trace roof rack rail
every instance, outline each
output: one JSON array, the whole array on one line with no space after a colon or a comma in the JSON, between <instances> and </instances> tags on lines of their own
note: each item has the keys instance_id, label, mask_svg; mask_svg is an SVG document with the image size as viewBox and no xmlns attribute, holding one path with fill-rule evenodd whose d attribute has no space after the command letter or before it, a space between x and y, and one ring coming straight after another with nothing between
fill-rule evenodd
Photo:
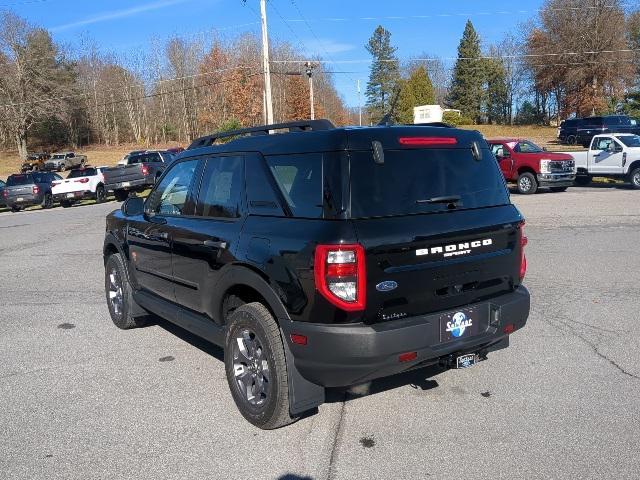
<instances>
[{"instance_id":1,"label":"roof rack rail","mask_svg":"<svg viewBox=\"0 0 640 480\"><path fill-rule=\"evenodd\" d=\"M224 138L245 135L255 136L268 135L274 130L287 130L291 132L313 131L330 130L335 128L335 125L330 121L326 119L313 120L297 121L246 128L229 131L219 132L209 135L201 137L193 141L187 149L191 149L213 145L216 140Z\"/></svg>"}]
</instances>

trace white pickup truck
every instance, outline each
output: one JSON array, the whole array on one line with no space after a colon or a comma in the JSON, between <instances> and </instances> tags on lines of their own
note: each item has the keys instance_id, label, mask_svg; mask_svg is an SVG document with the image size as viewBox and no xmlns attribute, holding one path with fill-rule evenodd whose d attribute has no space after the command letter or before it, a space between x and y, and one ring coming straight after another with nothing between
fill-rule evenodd
<instances>
[{"instance_id":1,"label":"white pickup truck","mask_svg":"<svg viewBox=\"0 0 640 480\"><path fill-rule=\"evenodd\" d=\"M66 179L57 180L52 183L52 188L53 200L59 202L64 208L69 207L74 203L84 199L93 199L98 203L103 203L106 199L106 190L104 184L103 170L107 167L86 167L79 169L75 169L70 172Z\"/></svg>"},{"instance_id":2,"label":"white pickup truck","mask_svg":"<svg viewBox=\"0 0 640 480\"><path fill-rule=\"evenodd\" d=\"M611 134L600 134L593 137L588 151L576 152L563 152L571 155L574 159L577 172L575 183L583 186L590 183L593 177L605 177L628 181L634 189L640 189L640 136L627 133L613 133Z\"/></svg>"}]
</instances>

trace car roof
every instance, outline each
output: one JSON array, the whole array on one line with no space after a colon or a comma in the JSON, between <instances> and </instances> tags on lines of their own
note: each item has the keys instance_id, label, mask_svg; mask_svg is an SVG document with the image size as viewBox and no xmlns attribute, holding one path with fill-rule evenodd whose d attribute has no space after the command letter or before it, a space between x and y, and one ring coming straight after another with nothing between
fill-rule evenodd
<instances>
[{"instance_id":1,"label":"car roof","mask_svg":"<svg viewBox=\"0 0 640 480\"><path fill-rule=\"evenodd\" d=\"M479 132L474 130L466 130L449 127L412 125L396 125L390 126L355 127L340 127L323 130L301 131L291 131L287 133L264 135L252 135L240 137L226 143L199 147L191 147L175 156L177 160L204 154L217 154L241 152L258 152L266 156L277 155L353 150L371 150L373 141L380 141L384 148L402 148L397 140L401 137L455 137L457 141L455 146L445 146L441 148L461 148L470 147L473 141L484 142L483 138ZM199 142L195 139L194 144Z\"/></svg>"}]
</instances>

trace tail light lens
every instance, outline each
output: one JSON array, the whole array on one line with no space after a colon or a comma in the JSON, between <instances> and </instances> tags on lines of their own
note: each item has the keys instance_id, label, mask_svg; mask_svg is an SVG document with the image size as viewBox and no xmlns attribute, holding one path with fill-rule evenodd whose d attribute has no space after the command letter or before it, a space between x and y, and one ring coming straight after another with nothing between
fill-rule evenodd
<instances>
[{"instance_id":1,"label":"tail light lens","mask_svg":"<svg viewBox=\"0 0 640 480\"><path fill-rule=\"evenodd\" d=\"M75 180L75 182L80 183L88 183L89 181L89 179L85 177L86 178L82 178Z\"/></svg>"},{"instance_id":2,"label":"tail light lens","mask_svg":"<svg viewBox=\"0 0 640 480\"><path fill-rule=\"evenodd\" d=\"M8 198L9 195L7 190L3 190L3 196L4 198Z\"/></svg>"},{"instance_id":3,"label":"tail light lens","mask_svg":"<svg viewBox=\"0 0 640 480\"><path fill-rule=\"evenodd\" d=\"M145 175L145 176L149 174L149 169L147 165L142 165L141 170L143 175Z\"/></svg>"},{"instance_id":4,"label":"tail light lens","mask_svg":"<svg viewBox=\"0 0 640 480\"><path fill-rule=\"evenodd\" d=\"M40 188L36 185L35 184L32 188L32 191L34 195L36 195L40 192Z\"/></svg>"},{"instance_id":5,"label":"tail light lens","mask_svg":"<svg viewBox=\"0 0 640 480\"><path fill-rule=\"evenodd\" d=\"M519 276L521 281L523 280L526 274L527 266L527 261L524 250L526 245L528 244L528 239L525 234L524 229L524 222L520 224L519 232L521 252L520 263L520 271Z\"/></svg>"},{"instance_id":6,"label":"tail light lens","mask_svg":"<svg viewBox=\"0 0 640 480\"><path fill-rule=\"evenodd\" d=\"M315 252L314 277L316 289L332 304L345 311L360 311L365 309L366 303L366 273L364 248L358 244L348 245L317 245Z\"/></svg>"}]
</instances>

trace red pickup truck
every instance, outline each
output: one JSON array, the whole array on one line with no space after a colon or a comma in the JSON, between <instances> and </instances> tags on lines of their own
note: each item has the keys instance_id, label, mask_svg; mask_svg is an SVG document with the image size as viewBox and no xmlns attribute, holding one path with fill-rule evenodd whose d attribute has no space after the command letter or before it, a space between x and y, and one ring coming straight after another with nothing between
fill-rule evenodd
<instances>
[{"instance_id":1,"label":"red pickup truck","mask_svg":"<svg viewBox=\"0 0 640 480\"><path fill-rule=\"evenodd\" d=\"M576 172L575 163L572 156L567 154L548 152L530 141L522 139L492 139L487 141L498 162L502 172L507 182L516 184L518 192L522 194L533 194L541 187L548 187L554 192L562 192L574 184Z\"/></svg>"}]
</instances>

